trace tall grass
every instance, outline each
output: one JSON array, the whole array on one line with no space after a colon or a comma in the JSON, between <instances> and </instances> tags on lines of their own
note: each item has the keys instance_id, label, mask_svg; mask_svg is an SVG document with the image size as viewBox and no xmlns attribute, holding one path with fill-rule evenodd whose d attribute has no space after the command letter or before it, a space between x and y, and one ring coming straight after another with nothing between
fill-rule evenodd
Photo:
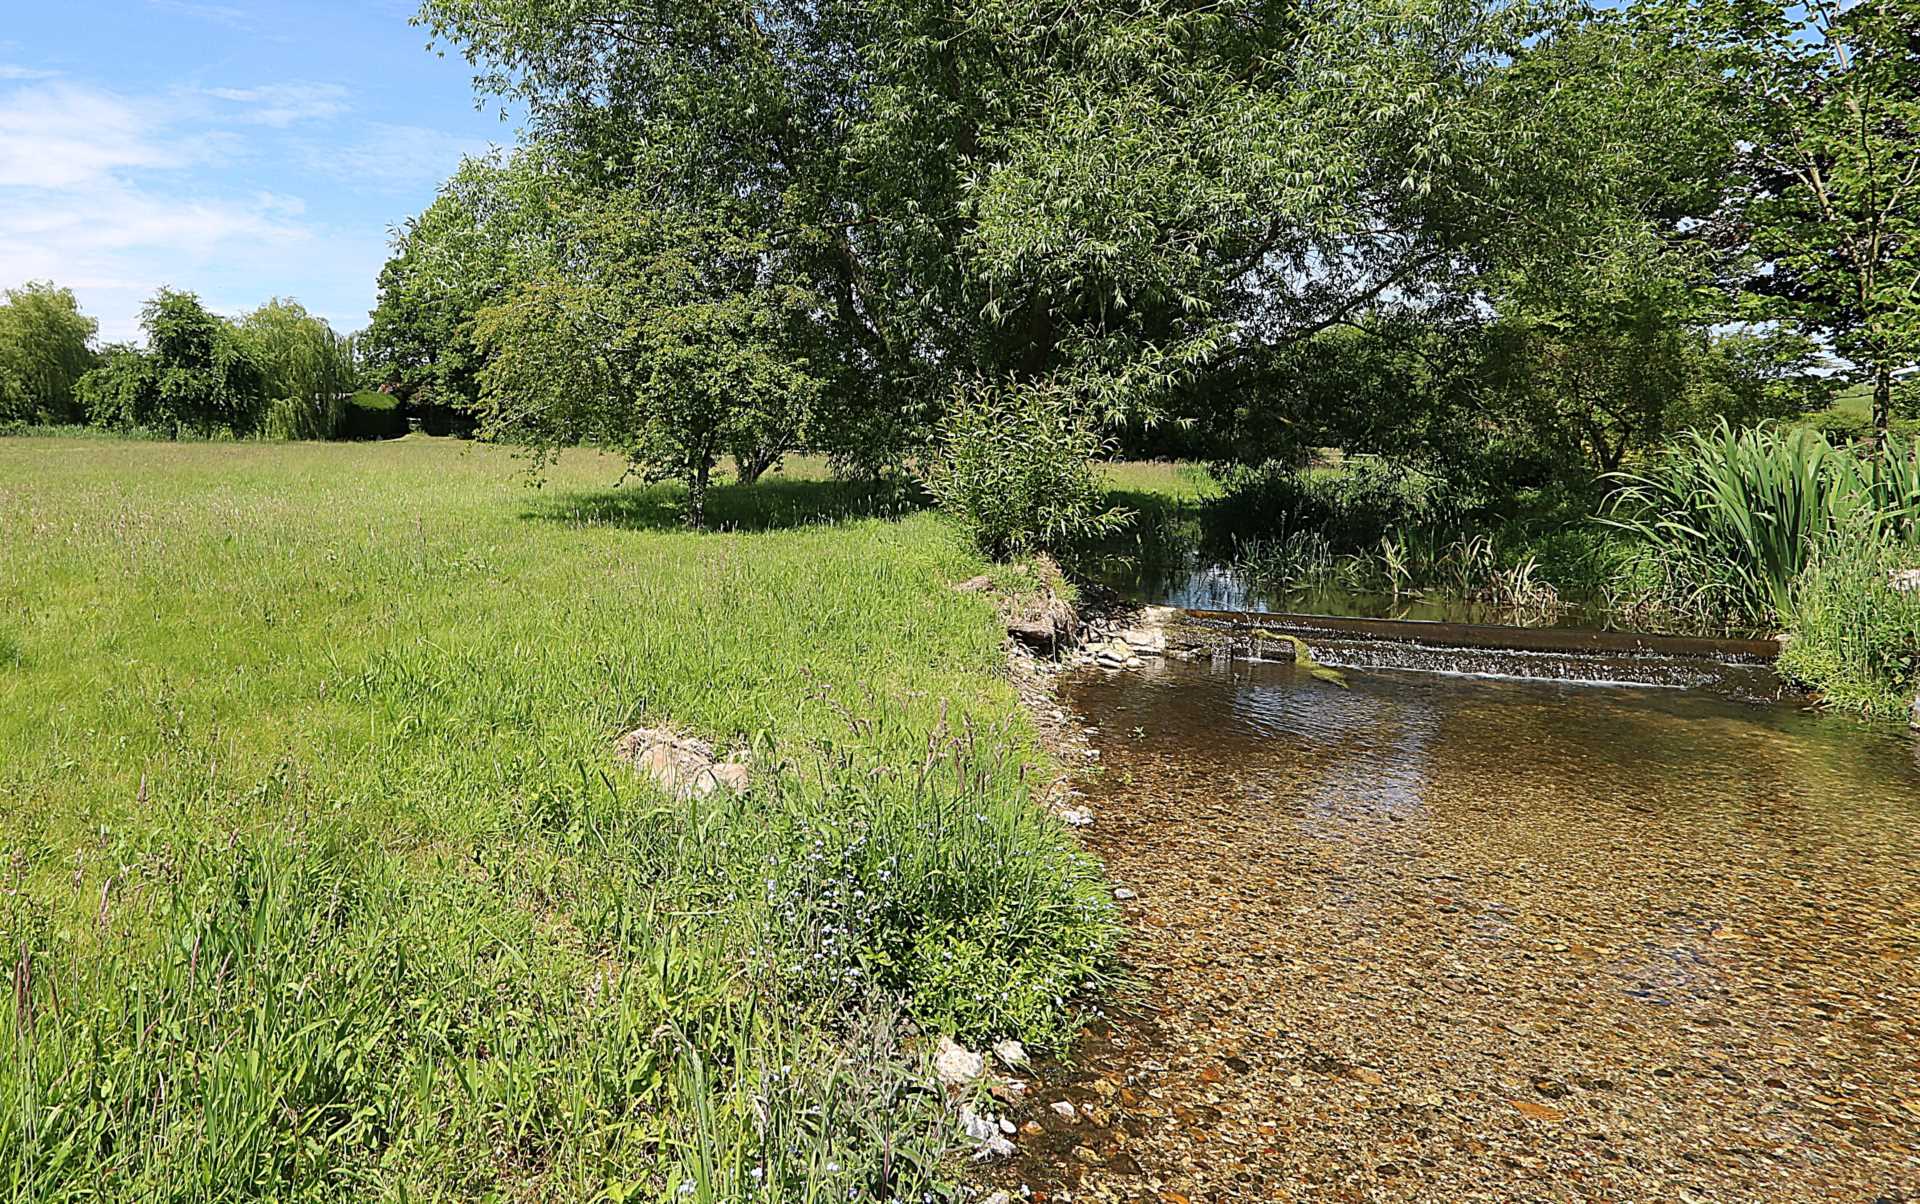
<instances>
[{"instance_id":1,"label":"tall grass","mask_svg":"<svg viewBox=\"0 0 1920 1204\"><path fill-rule=\"evenodd\" d=\"M1920 591L1893 589L1895 574L1920 569L1920 549L1886 532L1854 531L1824 544L1793 587L1790 616L1793 635L1779 660L1783 673L1818 690L1827 704L1871 718L1906 720L1920 690Z\"/></svg>"},{"instance_id":2,"label":"tall grass","mask_svg":"<svg viewBox=\"0 0 1920 1204\"><path fill-rule=\"evenodd\" d=\"M1844 530L1910 540L1920 522L1920 466L1913 443L1891 439L1883 450L1862 456L1835 448L1813 430L1766 427L1736 430L1724 426L1713 432L1692 432L1642 473L1623 475L1608 520L1644 540L1658 579L1652 585L1662 604L1676 611L1703 611L1734 620L1757 623L1776 622L1791 611L1793 584L1822 547Z\"/></svg>"},{"instance_id":3,"label":"tall grass","mask_svg":"<svg viewBox=\"0 0 1920 1204\"><path fill-rule=\"evenodd\" d=\"M986 601L945 588L980 565L934 515L787 525L807 483L794 480L764 516L751 489L723 488L720 504L757 531L700 536L675 531L673 498L625 506L618 462L571 455L532 498L502 453L425 439L361 445L157 444L0 440L0 605L13 654L0 669L0 955L13 989L0 1003L0 1193L18 1199L343 1200L915 1199L945 1190L952 1129L912 1064L916 1030L1059 1042L1070 1029L1071 994L1107 956L1114 926L1094 868L1027 796L1041 763L998 666L996 619ZM641 721L676 724L750 753L758 780L749 796L677 803L608 761L613 736Z\"/></svg>"}]
</instances>

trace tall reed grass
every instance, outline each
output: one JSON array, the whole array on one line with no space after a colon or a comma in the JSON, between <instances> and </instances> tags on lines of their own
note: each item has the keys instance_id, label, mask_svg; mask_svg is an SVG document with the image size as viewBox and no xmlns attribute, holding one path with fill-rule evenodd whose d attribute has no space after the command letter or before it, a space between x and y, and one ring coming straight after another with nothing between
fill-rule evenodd
<instances>
[{"instance_id":1,"label":"tall reed grass","mask_svg":"<svg viewBox=\"0 0 1920 1204\"><path fill-rule=\"evenodd\" d=\"M1703 611L1735 621L1775 624L1791 613L1793 584L1821 549L1846 533L1911 541L1920 525L1920 463L1914 443L1893 438L1883 448L1863 455L1834 447L1813 430L1769 427L1736 430L1723 425L1715 431L1690 433L1643 472L1622 475L1607 520L1643 540L1656 576L1650 588L1664 607L1677 611Z\"/></svg>"}]
</instances>

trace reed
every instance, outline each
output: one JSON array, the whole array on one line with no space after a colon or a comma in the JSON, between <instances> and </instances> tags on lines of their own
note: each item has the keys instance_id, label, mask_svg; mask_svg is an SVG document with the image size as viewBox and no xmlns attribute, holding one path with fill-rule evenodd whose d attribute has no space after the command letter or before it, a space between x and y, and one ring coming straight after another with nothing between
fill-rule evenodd
<instances>
[{"instance_id":1,"label":"reed","mask_svg":"<svg viewBox=\"0 0 1920 1204\"><path fill-rule=\"evenodd\" d=\"M1914 445L1897 439L1863 456L1835 448L1813 430L1769 427L1736 430L1723 425L1715 431L1691 433L1642 473L1621 475L1606 521L1642 539L1657 577L1651 588L1662 605L1674 611L1701 611L1752 624L1776 622L1791 612L1793 583L1823 547L1844 530L1911 540L1920 521L1920 470Z\"/></svg>"}]
</instances>

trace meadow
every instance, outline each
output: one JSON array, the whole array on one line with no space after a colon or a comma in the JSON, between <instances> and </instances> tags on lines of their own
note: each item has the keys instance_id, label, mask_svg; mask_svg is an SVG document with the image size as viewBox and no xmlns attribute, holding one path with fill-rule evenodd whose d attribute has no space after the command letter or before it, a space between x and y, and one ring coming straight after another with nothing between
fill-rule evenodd
<instances>
[{"instance_id":1,"label":"meadow","mask_svg":"<svg viewBox=\"0 0 1920 1204\"><path fill-rule=\"evenodd\" d=\"M715 535L678 530L671 491L617 483L618 460L569 452L535 490L507 452L419 436L375 445L0 440L0 948L13 988L0 1010L0 1192L32 1200L857 1199L939 1194L954 1177L954 1127L919 1066L931 1033L1057 1044L1071 1031L1073 999L1107 959L1115 926L1098 872L1032 798L1050 771L1003 671L998 619L989 601L947 588L985 566L947 523L871 489L792 472L715 492ZM677 802L610 757L615 737L638 724L671 725L747 755L755 780L747 794Z\"/></svg>"}]
</instances>

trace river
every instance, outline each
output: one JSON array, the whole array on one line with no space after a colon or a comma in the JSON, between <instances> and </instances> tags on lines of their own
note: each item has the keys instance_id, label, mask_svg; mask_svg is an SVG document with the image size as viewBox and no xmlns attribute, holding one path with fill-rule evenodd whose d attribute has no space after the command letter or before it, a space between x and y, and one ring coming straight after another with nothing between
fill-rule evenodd
<instances>
[{"instance_id":1,"label":"river","mask_svg":"<svg viewBox=\"0 0 1920 1204\"><path fill-rule=\"evenodd\" d=\"M1744 702L1706 692L1355 669L1341 687L1286 664L1166 659L1126 673L1076 669L1059 679L1059 705L1085 731L1098 768L1078 784L1095 819L1083 836L1127 899L1126 980L1069 1058L1045 1067L1013 1118L1024 1126L1017 1157L995 1180L1049 1200L1920 1200L1920 746L1911 738L1785 705Z\"/></svg>"}]
</instances>

